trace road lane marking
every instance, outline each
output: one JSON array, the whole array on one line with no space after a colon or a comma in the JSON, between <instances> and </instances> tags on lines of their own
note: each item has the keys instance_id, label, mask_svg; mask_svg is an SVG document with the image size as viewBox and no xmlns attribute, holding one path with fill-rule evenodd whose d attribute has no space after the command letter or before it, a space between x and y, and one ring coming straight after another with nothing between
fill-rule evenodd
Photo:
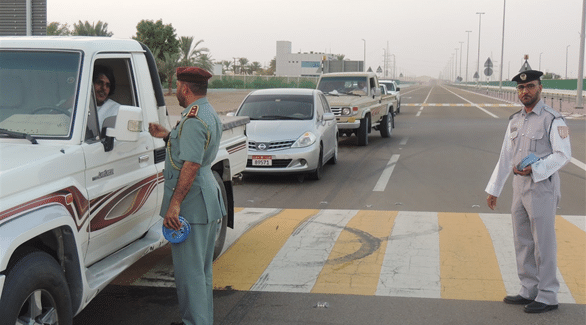
<instances>
[{"instance_id":1,"label":"road lane marking","mask_svg":"<svg viewBox=\"0 0 586 325\"><path fill-rule=\"evenodd\" d=\"M400 156L399 154L393 154L387 164L381 175L374 188L373 191L378 192L384 191L388 183L393 171L396 164Z\"/></svg>"},{"instance_id":2,"label":"road lane marking","mask_svg":"<svg viewBox=\"0 0 586 325\"><path fill-rule=\"evenodd\" d=\"M314 285L318 276L330 254L333 247L343 229L351 218L357 214L359 210L322 210L321 212L308 219L295 230L278 252L250 290L255 291L284 292L296 292L309 293Z\"/></svg>"},{"instance_id":3,"label":"road lane marking","mask_svg":"<svg viewBox=\"0 0 586 325\"><path fill-rule=\"evenodd\" d=\"M382 211L362 210L348 222L338 238L327 261L321 271L311 291L313 293L340 294L371 295L375 294L387 245L387 236L391 232L397 212L389 211Z\"/></svg>"},{"instance_id":4,"label":"road lane marking","mask_svg":"<svg viewBox=\"0 0 586 325\"><path fill-rule=\"evenodd\" d=\"M441 265L440 272L442 287L442 298L470 300L488 300L497 301L506 296L506 292L490 236L478 215L473 213L438 213L438 224L441 230L439 240Z\"/></svg>"},{"instance_id":5,"label":"road lane marking","mask_svg":"<svg viewBox=\"0 0 586 325\"><path fill-rule=\"evenodd\" d=\"M410 137L406 137L402 138L402 139L399 145L404 146L402 145L406 145L409 138Z\"/></svg>"},{"instance_id":6,"label":"road lane marking","mask_svg":"<svg viewBox=\"0 0 586 325\"><path fill-rule=\"evenodd\" d=\"M459 222L438 221L438 212L351 210L321 210L245 208L236 213L238 232L247 229L214 264L214 284L217 290L229 287L239 290L250 290L256 282L259 290L264 271L271 265L273 277L268 277L270 287L262 291L307 292L325 287L317 284L339 282L339 287L331 290L343 291L342 286L351 282L354 292L372 292L372 278L376 272L358 270L363 260L374 269L380 257L369 256L384 254L375 295L405 297L442 298L442 291L455 293L456 299L468 299L470 282L476 281L478 287L495 285L494 276L479 275L475 280L469 270L485 268L485 260L497 260L499 272L502 279L498 285L509 294L517 294L520 282L517 277L510 214L467 214L464 232ZM584 300L586 256L586 216L558 216L556 221L560 290L558 296L560 303L572 304ZM123 285L135 285L157 287L174 287L173 268L168 246L144 257L156 260L140 269L129 270L132 278L142 275L138 281L125 281L123 274L114 282ZM450 256L440 249L440 233L444 244L446 238L468 243L466 248L455 244L449 254L469 261L455 279L440 275L440 263ZM325 270L332 261L339 261L348 259L348 265L357 269L352 280L347 279L352 273L336 274L336 279L330 279ZM381 246L378 250L370 249L361 259L355 247L346 242L357 238L373 240L379 237ZM393 226L387 218L384 222L363 224L373 215L391 216L396 214ZM477 293L478 300L502 301L502 296ZM480 258L477 262L466 258L472 252L479 252ZM382 247L386 236L386 248ZM487 228L482 231L481 223ZM294 274L293 280L287 279Z\"/></svg>"},{"instance_id":7,"label":"road lane marking","mask_svg":"<svg viewBox=\"0 0 586 325\"><path fill-rule=\"evenodd\" d=\"M581 304L586 304L586 237L583 230L561 216L556 216L556 234L558 246L558 268L563 276L563 281L569 289L576 303Z\"/></svg>"},{"instance_id":8,"label":"road lane marking","mask_svg":"<svg viewBox=\"0 0 586 325\"><path fill-rule=\"evenodd\" d=\"M580 168L586 171L586 164L582 162L577 159L572 157L570 161L575 165Z\"/></svg>"},{"instance_id":9,"label":"road lane marking","mask_svg":"<svg viewBox=\"0 0 586 325\"><path fill-rule=\"evenodd\" d=\"M440 266L439 253L439 232L436 212L422 212L400 211L395 219L395 224L389 237L376 294L378 296L390 296L436 298L441 298Z\"/></svg>"},{"instance_id":10,"label":"road lane marking","mask_svg":"<svg viewBox=\"0 0 586 325\"><path fill-rule=\"evenodd\" d=\"M221 256L214 262L214 288L223 288L230 287L236 290L250 290L272 261L283 245L300 227L305 221L317 214L320 210L306 209L297 209L293 210L285 210L265 220L245 233Z\"/></svg>"},{"instance_id":11,"label":"road lane marking","mask_svg":"<svg viewBox=\"0 0 586 325\"><path fill-rule=\"evenodd\" d=\"M478 105L457 94L448 89L444 87L441 88L443 88L456 96L463 100L480 109L481 110L494 118L498 118L498 116L492 113Z\"/></svg>"}]
</instances>

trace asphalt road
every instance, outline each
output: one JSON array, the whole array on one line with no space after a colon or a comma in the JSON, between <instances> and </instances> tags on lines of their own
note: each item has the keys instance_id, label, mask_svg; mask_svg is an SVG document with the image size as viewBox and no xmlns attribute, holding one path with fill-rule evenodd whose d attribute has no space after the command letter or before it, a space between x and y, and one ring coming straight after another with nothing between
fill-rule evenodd
<instances>
[{"instance_id":1,"label":"asphalt road","mask_svg":"<svg viewBox=\"0 0 586 325\"><path fill-rule=\"evenodd\" d=\"M524 314L521 306L510 306L501 302L502 290L491 296L491 282L482 280L486 291L461 294L475 285L474 280L451 285L445 277L426 285L425 278L415 279L410 288L419 285L419 292L382 292L380 282L376 294L350 290L340 284L343 280L319 282L326 268L331 274L348 265L355 266L350 282L368 281L360 264L379 252L392 251L393 239L400 239L393 228L393 235L382 241L376 239L385 237L382 223L355 222L356 217L385 214L389 216L389 227L422 221L413 227L426 227L425 218L439 221L439 229L411 240L409 245L425 245L427 236L436 235L453 247L439 246L440 256L447 250L461 258L466 254L465 241L450 240L464 235L450 219L472 226L476 220L506 220L511 202L511 184L506 185L495 211L488 209L484 189L497 160L509 116L520 108L495 99L447 86L445 85L403 87L403 106L395 121L395 128L391 139L383 139L376 130L370 135L368 147L358 147L355 137L341 138L338 164L325 166L323 180L314 181L295 176L246 176L235 189L235 201L239 211L236 230L229 233L229 248L215 265L214 285L222 289L214 292L215 324L585 324L584 289L573 289L570 275L563 273L569 289L559 310L541 315ZM83 312L74 319L74 324L165 324L179 320L175 290L172 286L172 269L168 249L164 248L148 256L97 296ZM567 120L571 131L573 163L567 164L560 173L562 181L562 199L558 213L563 216L571 216L583 225L577 236L584 238L586 177L583 165L586 160L586 133L584 120ZM466 261L472 272L490 270L491 256L479 253L478 262ZM262 236L274 227L273 220L277 225L276 230L284 231L291 222L288 236ZM431 254L422 259L423 269L434 263L443 265L451 262L441 258L441 264ZM583 243L571 255L583 264L586 254ZM303 245L322 251L321 245L331 241L331 246L323 258ZM319 225L337 222L341 224L339 232L320 229ZM264 251L275 250L266 262L260 271L253 269L263 263ZM270 282L279 275L295 289ZM258 278L235 280L239 275L260 272ZM468 271L466 264L457 264L455 277ZM316 263L320 265L318 278L309 271ZM304 289L304 276L312 278L315 283ZM359 238L358 248L350 245L358 240L348 239L353 234ZM315 259L312 265L302 263L311 257ZM365 246L369 252L356 256ZM233 265L243 267L243 271L232 269ZM298 254L302 262L292 263ZM421 246L419 250L426 254L428 248ZM286 257L276 262L284 250ZM498 246L498 240L492 239L492 245ZM294 244L294 237L300 238L298 244ZM500 232L511 231L504 226Z\"/></svg>"}]
</instances>

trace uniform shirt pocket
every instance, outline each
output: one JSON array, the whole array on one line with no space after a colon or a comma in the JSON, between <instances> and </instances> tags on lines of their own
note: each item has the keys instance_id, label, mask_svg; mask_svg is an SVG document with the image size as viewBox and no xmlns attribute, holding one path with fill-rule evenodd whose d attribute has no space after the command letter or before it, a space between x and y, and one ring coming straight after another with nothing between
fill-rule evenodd
<instances>
[{"instance_id":1,"label":"uniform shirt pocket","mask_svg":"<svg viewBox=\"0 0 586 325\"><path fill-rule=\"evenodd\" d=\"M529 151L532 152L541 153L547 149L547 144L544 138L545 131L535 131L528 134L528 139L530 140L530 144Z\"/></svg>"}]
</instances>

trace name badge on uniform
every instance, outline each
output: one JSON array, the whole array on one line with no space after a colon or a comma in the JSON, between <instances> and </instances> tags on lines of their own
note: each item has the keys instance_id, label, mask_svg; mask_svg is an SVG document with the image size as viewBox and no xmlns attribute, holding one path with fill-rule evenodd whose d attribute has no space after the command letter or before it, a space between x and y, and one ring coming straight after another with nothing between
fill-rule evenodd
<instances>
[{"instance_id":1,"label":"name badge on uniform","mask_svg":"<svg viewBox=\"0 0 586 325\"><path fill-rule=\"evenodd\" d=\"M518 135L518 130L517 132L518 128L515 126L513 127L511 127L510 132L510 138L511 140L515 139Z\"/></svg>"},{"instance_id":2,"label":"name badge on uniform","mask_svg":"<svg viewBox=\"0 0 586 325\"><path fill-rule=\"evenodd\" d=\"M558 132L561 138L564 139L569 136L569 128L566 126L558 126Z\"/></svg>"}]
</instances>

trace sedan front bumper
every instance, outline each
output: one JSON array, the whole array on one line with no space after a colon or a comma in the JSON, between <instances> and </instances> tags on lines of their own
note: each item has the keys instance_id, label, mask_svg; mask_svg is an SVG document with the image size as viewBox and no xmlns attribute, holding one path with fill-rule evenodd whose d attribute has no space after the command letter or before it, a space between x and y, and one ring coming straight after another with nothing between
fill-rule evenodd
<instances>
[{"instance_id":1,"label":"sedan front bumper","mask_svg":"<svg viewBox=\"0 0 586 325\"><path fill-rule=\"evenodd\" d=\"M246 173L262 173L269 174L292 173L301 173L314 171L318 167L319 151L320 149L318 141L312 145L304 148L289 148L281 150L271 151L263 151L253 150L249 148L247 166L244 171ZM272 161L272 166L252 166L252 156L270 156Z\"/></svg>"}]
</instances>

